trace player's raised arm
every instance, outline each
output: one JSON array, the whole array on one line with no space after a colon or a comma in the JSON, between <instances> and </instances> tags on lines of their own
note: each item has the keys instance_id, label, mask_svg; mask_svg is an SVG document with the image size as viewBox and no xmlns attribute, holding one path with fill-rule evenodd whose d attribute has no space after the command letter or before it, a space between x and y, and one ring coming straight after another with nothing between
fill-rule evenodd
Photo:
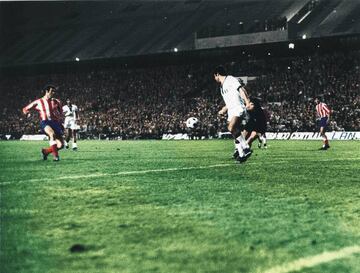
<instances>
[{"instance_id":1,"label":"player's raised arm","mask_svg":"<svg viewBox=\"0 0 360 273\"><path fill-rule=\"evenodd\" d=\"M32 102L26 106L22 109L22 111L26 116L30 111L30 110L36 106L37 104L37 100L36 100Z\"/></svg>"}]
</instances>

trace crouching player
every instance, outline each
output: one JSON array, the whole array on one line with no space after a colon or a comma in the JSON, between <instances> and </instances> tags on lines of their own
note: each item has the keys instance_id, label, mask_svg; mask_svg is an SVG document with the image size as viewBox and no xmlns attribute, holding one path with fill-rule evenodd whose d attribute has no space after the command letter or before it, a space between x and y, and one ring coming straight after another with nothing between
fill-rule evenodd
<instances>
[{"instance_id":1,"label":"crouching player","mask_svg":"<svg viewBox=\"0 0 360 273\"><path fill-rule=\"evenodd\" d=\"M32 102L23 108L23 113L29 117L30 115L29 111L35 109L39 113L41 121L40 123L41 131L46 134L49 138L49 142L50 146L41 150L43 160L47 160L48 155L51 153L55 162L60 160L58 152L63 146L62 108L61 103L58 99L53 98L56 90L55 86L50 84L45 86L43 90L44 96Z\"/></svg>"},{"instance_id":2,"label":"crouching player","mask_svg":"<svg viewBox=\"0 0 360 273\"><path fill-rule=\"evenodd\" d=\"M249 125L247 129L249 133L247 140L248 144L251 146L252 142L258 137L259 140L258 147L261 148L263 144L263 146L266 150L267 147L266 138L266 128L267 118L264 110L261 106L260 100L257 98L250 98L251 101L249 109L250 120Z\"/></svg>"}]
</instances>

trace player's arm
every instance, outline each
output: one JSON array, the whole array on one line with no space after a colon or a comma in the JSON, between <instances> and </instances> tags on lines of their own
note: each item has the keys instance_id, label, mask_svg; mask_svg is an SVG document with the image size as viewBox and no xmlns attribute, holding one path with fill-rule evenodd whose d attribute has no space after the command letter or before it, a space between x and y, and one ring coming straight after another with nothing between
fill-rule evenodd
<instances>
[{"instance_id":1,"label":"player's arm","mask_svg":"<svg viewBox=\"0 0 360 273\"><path fill-rule=\"evenodd\" d=\"M244 87L240 86L239 89L240 97L244 100L245 104L247 110L252 110L254 106L250 101L246 90Z\"/></svg>"},{"instance_id":2,"label":"player's arm","mask_svg":"<svg viewBox=\"0 0 360 273\"><path fill-rule=\"evenodd\" d=\"M80 119L79 114L78 108L76 105L74 113L75 111L74 115L75 113L75 121L78 121Z\"/></svg>"},{"instance_id":3,"label":"player's arm","mask_svg":"<svg viewBox=\"0 0 360 273\"><path fill-rule=\"evenodd\" d=\"M34 108L37 104L37 100L35 101L34 101L29 104L22 109L23 114L28 115L26 116L30 116L29 111L30 113L30 110Z\"/></svg>"},{"instance_id":4,"label":"player's arm","mask_svg":"<svg viewBox=\"0 0 360 273\"><path fill-rule=\"evenodd\" d=\"M326 112L328 119L327 118L327 123L329 123L331 114L331 110L325 103L323 106Z\"/></svg>"},{"instance_id":5,"label":"player's arm","mask_svg":"<svg viewBox=\"0 0 360 273\"><path fill-rule=\"evenodd\" d=\"M63 106L60 100L57 100L58 104L58 110L61 115L61 118L64 119L65 115L63 111Z\"/></svg>"},{"instance_id":6,"label":"player's arm","mask_svg":"<svg viewBox=\"0 0 360 273\"><path fill-rule=\"evenodd\" d=\"M217 113L220 115L225 115L227 113L228 109L226 105Z\"/></svg>"},{"instance_id":7,"label":"player's arm","mask_svg":"<svg viewBox=\"0 0 360 273\"><path fill-rule=\"evenodd\" d=\"M253 102L250 101L250 104L249 104L247 108L246 106L247 110L251 111L254 110L254 106L255 107L253 103Z\"/></svg>"}]
</instances>

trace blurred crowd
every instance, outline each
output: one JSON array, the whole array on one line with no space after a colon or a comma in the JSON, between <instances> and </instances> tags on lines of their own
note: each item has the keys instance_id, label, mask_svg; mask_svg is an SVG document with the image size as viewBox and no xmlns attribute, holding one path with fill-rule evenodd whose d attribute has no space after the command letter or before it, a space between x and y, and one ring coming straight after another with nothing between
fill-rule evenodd
<instances>
[{"instance_id":1,"label":"blurred crowd","mask_svg":"<svg viewBox=\"0 0 360 273\"><path fill-rule=\"evenodd\" d=\"M27 119L20 110L28 103L42 95L40 90L49 81L59 86L57 96L63 102L69 97L79 108L79 116L80 134L82 138L96 138L103 136L110 138L132 139L141 138L160 138L164 134L187 133L185 122L188 117L195 116L201 121L197 131L201 137L215 137L219 131L226 131L226 117L219 117L217 113L223 105L222 99L212 75L212 70L218 64L205 63L201 64L156 66L145 68L125 68L78 72L66 72L57 74L16 77L12 76L0 78L0 87L1 93L0 134L33 134L39 132L39 118L37 112ZM330 130L360 130L360 51L334 53L327 55L315 55L282 59L258 59L234 60L225 65L230 74L237 76L254 76L253 80L247 82L247 88L250 95L261 99L264 108L268 115L268 131L276 132L283 131L316 131L315 106L312 99L316 96L321 96L323 101L329 105L333 112L330 121Z\"/></svg>"}]
</instances>

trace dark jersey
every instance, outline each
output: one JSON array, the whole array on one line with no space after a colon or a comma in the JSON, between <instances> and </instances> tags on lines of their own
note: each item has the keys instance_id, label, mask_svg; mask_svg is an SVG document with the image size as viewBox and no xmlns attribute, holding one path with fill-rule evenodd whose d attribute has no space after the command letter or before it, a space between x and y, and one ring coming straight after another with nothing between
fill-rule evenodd
<instances>
[{"instance_id":1,"label":"dark jersey","mask_svg":"<svg viewBox=\"0 0 360 273\"><path fill-rule=\"evenodd\" d=\"M254 106L253 110L249 111L251 121L252 125L251 131L255 131L262 134L266 132L266 124L267 120L266 115L261 105L260 101L256 98L252 98L250 99Z\"/></svg>"}]
</instances>

